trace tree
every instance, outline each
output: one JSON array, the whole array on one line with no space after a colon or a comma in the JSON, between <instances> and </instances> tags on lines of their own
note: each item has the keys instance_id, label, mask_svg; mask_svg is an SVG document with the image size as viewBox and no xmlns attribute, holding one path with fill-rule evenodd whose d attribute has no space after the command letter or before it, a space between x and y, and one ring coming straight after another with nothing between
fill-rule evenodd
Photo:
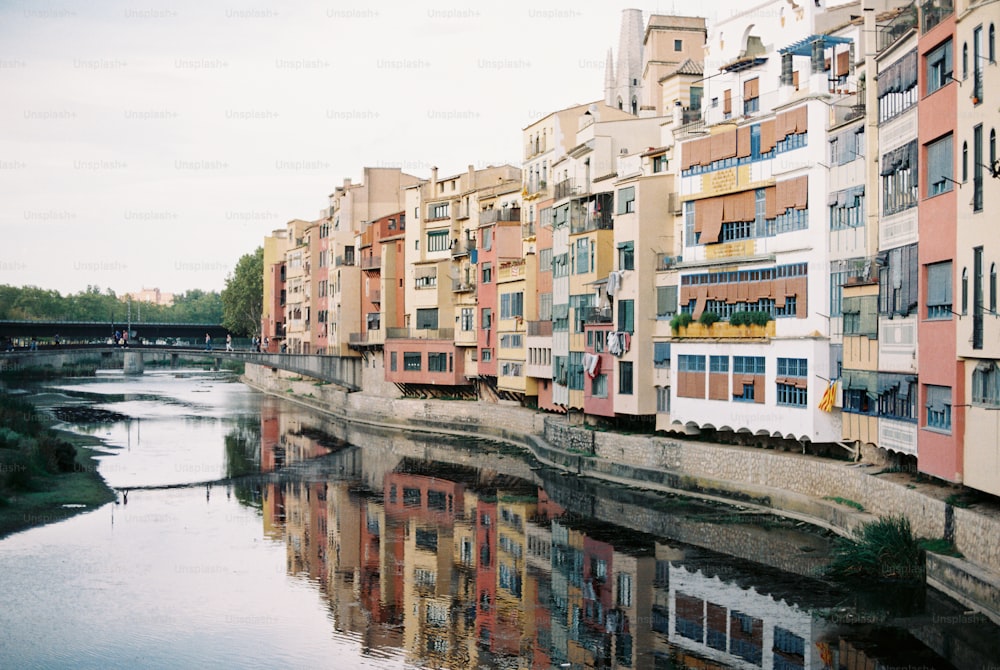
<instances>
[{"instance_id":1,"label":"tree","mask_svg":"<svg viewBox=\"0 0 1000 670\"><path fill-rule=\"evenodd\" d=\"M247 336L256 335L259 331L263 305L263 247L258 247L253 253L242 256L237 263L233 273L226 278L226 285L221 294L223 306L223 326L237 335Z\"/></svg>"}]
</instances>

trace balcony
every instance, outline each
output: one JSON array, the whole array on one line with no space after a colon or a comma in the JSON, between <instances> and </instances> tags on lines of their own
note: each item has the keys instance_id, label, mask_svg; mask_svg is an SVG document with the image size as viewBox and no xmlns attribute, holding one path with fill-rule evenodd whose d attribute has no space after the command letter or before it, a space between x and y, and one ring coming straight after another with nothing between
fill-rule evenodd
<instances>
[{"instance_id":1,"label":"balcony","mask_svg":"<svg viewBox=\"0 0 1000 670\"><path fill-rule=\"evenodd\" d=\"M613 217L609 207L607 210L593 213L585 213L581 211L571 211L570 222L570 230L571 234L583 233L595 230L613 230Z\"/></svg>"},{"instance_id":2,"label":"balcony","mask_svg":"<svg viewBox=\"0 0 1000 670\"><path fill-rule=\"evenodd\" d=\"M864 117L866 108L864 97L864 90L862 87L858 92L852 93L846 98L832 106L834 116L832 124L833 128L854 120Z\"/></svg>"},{"instance_id":3,"label":"balcony","mask_svg":"<svg viewBox=\"0 0 1000 670\"><path fill-rule=\"evenodd\" d=\"M536 138L536 139L527 143L525 151L525 158L527 159L546 151L547 145L545 138Z\"/></svg>"},{"instance_id":4,"label":"balcony","mask_svg":"<svg viewBox=\"0 0 1000 670\"><path fill-rule=\"evenodd\" d=\"M566 179L555 184L554 191L554 198L557 200L570 197L578 192L577 191L574 179Z\"/></svg>"},{"instance_id":5,"label":"balcony","mask_svg":"<svg viewBox=\"0 0 1000 670\"><path fill-rule=\"evenodd\" d=\"M612 308L608 307L601 308L595 307L591 307L586 309L584 316L585 323L590 324L608 324L613 323L614 320Z\"/></svg>"},{"instance_id":6,"label":"balcony","mask_svg":"<svg viewBox=\"0 0 1000 670\"><path fill-rule=\"evenodd\" d=\"M468 219L470 216L470 211L469 207L467 203L463 203L459 205L455 208L456 213L455 218L458 219Z\"/></svg>"},{"instance_id":7,"label":"balcony","mask_svg":"<svg viewBox=\"0 0 1000 670\"><path fill-rule=\"evenodd\" d=\"M547 181L539 178L536 176L527 180L524 187L527 194L531 195L539 193L547 188Z\"/></svg>"},{"instance_id":8,"label":"balcony","mask_svg":"<svg viewBox=\"0 0 1000 670\"><path fill-rule=\"evenodd\" d=\"M355 257L353 254L347 255L337 256L335 260L335 267L350 266L355 266Z\"/></svg>"},{"instance_id":9,"label":"balcony","mask_svg":"<svg viewBox=\"0 0 1000 670\"><path fill-rule=\"evenodd\" d=\"M527 337L552 337L552 321L548 320L549 321L531 321L527 322Z\"/></svg>"},{"instance_id":10,"label":"balcony","mask_svg":"<svg viewBox=\"0 0 1000 670\"><path fill-rule=\"evenodd\" d=\"M381 256L370 255L368 256L364 256L361 261L360 266L362 270L379 270L381 267Z\"/></svg>"},{"instance_id":11,"label":"balcony","mask_svg":"<svg viewBox=\"0 0 1000 670\"><path fill-rule=\"evenodd\" d=\"M536 237L536 225L533 221L529 223L522 223L521 230L521 235L522 239L527 239L531 238Z\"/></svg>"},{"instance_id":12,"label":"balcony","mask_svg":"<svg viewBox=\"0 0 1000 670\"><path fill-rule=\"evenodd\" d=\"M657 262L656 271L667 271L673 269L677 263L682 262L682 257L666 254L657 254Z\"/></svg>"},{"instance_id":13,"label":"balcony","mask_svg":"<svg viewBox=\"0 0 1000 670\"><path fill-rule=\"evenodd\" d=\"M479 224L489 224L499 222L520 222L520 208L507 207L509 208L491 209L480 212Z\"/></svg>"},{"instance_id":14,"label":"balcony","mask_svg":"<svg viewBox=\"0 0 1000 670\"><path fill-rule=\"evenodd\" d=\"M469 255L470 251L476 248L474 240L466 238L464 239L454 240L451 249L451 256L454 258L465 255Z\"/></svg>"},{"instance_id":15,"label":"balcony","mask_svg":"<svg viewBox=\"0 0 1000 670\"><path fill-rule=\"evenodd\" d=\"M915 5L911 5L885 25L878 29L876 50L880 53L891 46L910 31L916 28L917 24L917 11Z\"/></svg>"},{"instance_id":16,"label":"balcony","mask_svg":"<svg viewBox=\"0 0 1000 670\"><path fill-rule=\"evenodd\" d=\"M921 32L926 33L938 25L948 16L954 12L954 6L952 0L925 0L921 4Z\"/></svg>"},{"instance_id":17,"label":"balcony","mask_svg":"<svg viewBox=\"0 0 1000 670\"><path fill-rule=\"evenodd\" d=\"M422 329L402 327L395 328L387 328L385 338L388 339L417 339L440 340L454 340L454 328Z\"/></svg>"},{"instance_id":18,"label":"balcony","mask_svg":"<svg viewBox=\"0 0 1000 670\"><path fill-rule=\"evenodd\" d=\"M526 262L523 258L519 260L507 261L501 262L498 270L497 277L497 282L522 279L526 277Z\"/></svg>"},{"instance_id":19,"label":"balcony","mask_svg":"<svg viewBox=\"0 0 1000 670\"><path fill-rule=\"evenodd\" d=\"M373 290L369 290L367 293L367 297L369 301L375 304L381 304L381 291L377 289Z\"/></svg>"},{"instance_id":20,"label":"balcony","mask_svg":"<svg viewBox=\"0 0 1000 670\"><path fill-rule=\"evenodd\" d=\"M452 291L456 293L466 293L475 291L476 287L476 283L468 279L462 280L458 279L454 279L452 283Z\"/></svg>"}]
</instances>

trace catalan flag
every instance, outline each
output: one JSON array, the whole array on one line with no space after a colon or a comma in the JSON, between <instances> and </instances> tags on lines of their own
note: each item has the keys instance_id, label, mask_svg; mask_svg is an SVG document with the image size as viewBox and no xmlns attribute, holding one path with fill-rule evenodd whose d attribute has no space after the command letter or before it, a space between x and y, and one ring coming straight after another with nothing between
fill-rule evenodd
<instances>
[{"instance_id":1,"label":"catalan flag","mask_svg":"<svg viewBox=\"0 0 1000 670\"><path fill-rule=\"evenodd\" d=\"M830 383L827 389L824 393L818 405L819 409L826 412L832 412L836 397L836 391L838 380L835 379L830 381Z\"/></svg>"}]
</instances>

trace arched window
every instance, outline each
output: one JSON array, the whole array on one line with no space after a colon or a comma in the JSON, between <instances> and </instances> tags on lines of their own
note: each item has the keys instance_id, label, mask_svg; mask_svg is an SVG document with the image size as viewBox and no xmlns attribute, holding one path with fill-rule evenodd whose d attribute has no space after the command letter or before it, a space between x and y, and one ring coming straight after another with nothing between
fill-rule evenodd
<instances>
[{"instance_id":1,"label":"arched window","mask_svg":"<svg viewBox=\"0 0 1000 670\"><path fill-rule=\"evenodd\" d=\"M968 143L963 141L962 154L962 181L965 182L968 180Z\"/></svg>"},{"instance_id":2,"label":"arched window","mask_svg":"<svg viewBox=\"0 0 1000 670\"><path fill-rule=\"evenodd\" d=\"M963 267L961 289L961 311L962 315L966 315L968 312L968 269Z\"/></svg>"},{"instance_id":3,"label":"arched window","mask_svg":"<svg viewBox=\"0 0 1000 670\"><path fill-rule=\"evenodd\" d=\"M997 307L997 284L996 263L992 263L990 268L989 283L989 309L992 314L996 315Z\"/></svg>"},{"instance_id":4,"label":"arched window","mask_svg":"<svg viewBox=\"0 0 1000 670\"><path fill-rule=\"evenodd\" d=\"M988 56L990 63L996 63L995 40L995 27L992 23L989 28L988 37Z\"/></svg>"},{"instance_id":5,"label":"arched window","mask_svg":"<svg viewBox=\"0 0 1000 670\"><path fill-rule=\"evenodd\" d=\"M618 101L618 108L619 110L623 110L623 102L621 98L619 96Z\"/></svg>"},{"instance_id":6,"label":"arched window","mask_svg":"<svg viewBox=\"0 0 1000 670\"><path fill-rule=\"evenodd\" d=\"M968 43L963 43L962 60L962 78L963 80L967 79L968 73Z\"/></svg>"},{"instance_id":7,"label":"arched window","mask_svg":"<svg viewBox=\"0 0 1000 670\"><path fill-rule=\"evenodd\" d=\"M638 111L637 100L634 96L631 103L631 113L634 115L638 115Z\"/></svg>"}]
</instances>

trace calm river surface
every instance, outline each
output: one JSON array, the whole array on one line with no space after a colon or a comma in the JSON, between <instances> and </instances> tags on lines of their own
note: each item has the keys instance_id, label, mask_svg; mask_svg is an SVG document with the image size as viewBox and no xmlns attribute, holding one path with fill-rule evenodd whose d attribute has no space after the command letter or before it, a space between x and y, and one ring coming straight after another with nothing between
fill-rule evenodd
<instances>
[{"instance_id":1,"label":"calm river surface","mask_svg":"<svg viewBox=\"0 0 1000 670\"><path fill-rule=\"evenodd\" d=\"M818 531L746 510L613 487L540 468L510 448L492 442L404 434L341 423L248 388L227 374L191 370L59 380L27 389L42 406L91 405L129 417L114 423L69 426L106 442L99 471L119 493L118 502L0 540L0 668L775 668L997 668L1000 642L997 628L933 590L888 588L878 592L850 591L814 578L828 557L830 539Z\"/></svg>"}]
</instances>

